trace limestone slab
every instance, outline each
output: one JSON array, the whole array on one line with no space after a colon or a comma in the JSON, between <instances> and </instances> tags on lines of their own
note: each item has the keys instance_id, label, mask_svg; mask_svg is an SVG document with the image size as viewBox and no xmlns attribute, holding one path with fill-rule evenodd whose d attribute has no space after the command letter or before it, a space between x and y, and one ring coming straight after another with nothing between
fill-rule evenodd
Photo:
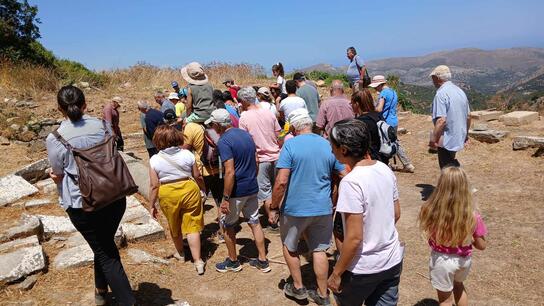
<instances>
[{"instance_id":1,"label":"limestone slab","mask_svg":"<svg viewBox=\"0 0 544 306\"><path fill-rule=\"evenodd\" d=\"M15 174L22 177L30 183L34 183L40 180L48 178L49 176L48 172L46 171L50 166L48 159L44 158L28 165L16 171Z\"/></svg>"},{"instance_id":2,"label":"limestone slab","mask_svg":"<svg viewBox=\"0 0 544 306\"><path fill-rule=\"evenodd\" d=\"M43 225L44 234L49 235L63 233L69 233L77 231L71 222L71 220L67 217L61 216L37 215Z\"/></svg>"},{"instance_id":3,"label":"limestone slab","mask_svg":"<svg viewBox=\"0 0 544 306\"><path fill-rule=\"evenodd\" d=\"M539 115L538 112L524 111L515 111L504 115L500 117L500 121L502 121L505 125L510 126L519 126L523 125L528 124L539 119Z\"/></svg>"},{"instance_id":4,"label":"limestone slab","mask_svg":"<svg viewBox=\"0 0 544 306\"><path fill-rule=\"evenodd\" d=\"M121 224L121 227L126 236L127 241L131 242L142 241L153 241L165 238L164 230L160 224L154 219L150 219L145 221L147 222L137 224L127 223Z\"/></svg>"},{"instance_id":5,"label":"limestone slab","mask_svg":"<svg viewBox=\"0 0 544 306\"><path fill-rule=\"evenodd\" d=\"M0 178L0 207L5 206L19 200L20 199L27 196L32 195L38 192L38 189L21 177L16 175L11 174Z\"/></svg>"},{"instance_id":6,"label":"limestone slab","mask_svg":"<svg viewBox=\"0 0 544 306\"><path fill-rule=\"evenodd\" d=\"M69 247L74 247L83 245L87 244L87 242L81 234L80 232L74 232L74 233L70 235L66 240L65 238L65 245ZM124 247L126 244L126 238L124 232L123 232L121 227L119 227L116 232L114 239L115 242L117 247L120 248Z\"/></svg>"},{"instance_id":7,"label":"limestone slab","mask_svg":"<svg viewBox=\"0 0 544 306\"><path fill-rule=\"evenodd\" d=\"M20 239L13 240L5 243L0 244L0 253L4 253L10 251L23 247L37 246L40 245L39 241L38 236L34 235L35 236L32 236Z\"/></svg>"},{"instance_id":8,"label":"limestone slab","mask_svg":"<svg viewBox=\"0 0 544 306\"><path fill-rule=\"evenodd\" d=\"M38 245L39 246L34 246L21 248L9 253L3 254L0 255L0 278L0 282L11 282L25 277L35 272L43 270L45 267L45 259L42 246Z\"/></svg>"},{"instance_id":9,"label":"limestone slab","mask_svg":"<svg viewBox=\"0 0 544 306\"><path fill-rule=\"evenodd\" d=\"M132 221L138 219L147 217L149 218L152 216L148 213L150 212L140 204L140 205L129 207L128 206L122 218L121 223L124 223Z\"/></svg>"},{"instance_id":10,"label":"limestone slab","mask_svg":"<svg viewBox=\"0 0 544 306\"><path fill-rule=\"evenodd\" d=\"M34 207L48 205L55 203L50 199L47 199L35 199L25 202L25 207Z\"/></svg>"},{"instance_id":11,"label":"limestone slab","mask_svg":"<svg viewBox=\"0 0 544 306\"><path fill-rule=\"evenodd\" d=\"M473 119L481 121L485 121L498 120L503 113L502 111L490 111L482 110L480 111L474 111L470 113L470 117Z\"/></svg>"},{"instance_id":12,"label":"limestone slab","mask_svg":"<svg viewBox=\"0 0 544 306\"><path fill-rule=\"evenodd\" d=\"M136 159L128 154L121 153L121 155L125 161L128 169L135 182L138 187L138 192L145 197L148 198L149 194L149 169L146 164L145 164L140 160Z\"/></svg>"},{"instance_id":13,"label":"limestone slab","mask_svg":"<svg viewBox=\"0 0 544 306\"><path fill-rule=\"evenodd\" d=\"M469 130L469 136L479 141L487 143L496 143L503 139L508 135L508 131L488 130Z\"/></svg>"},{"instance_id":14,"label":"limestone slab","mask_svg":"<svg viewBox=\"0 0 544 306\"><path fill-rule=\"evenodd\" d=\"M18 225L10 228L1 234L0 235L0 242L21 238L37 235L40 240L43 234L43 226L39 218L31 215L23 214L21 217Z\"/></svg>"},{"instance_id":15,"label":"limestone slab","mask_svg":"<svg viewBox=\"0 0 544 306\"><path fill-rule=\"evenodd\" d=\"M133 262L138 264L145 263L157 263L167 265L170 263L168 261L164 259L150 254L142 250L136 249L130 249L126 252L132 261Z\"/></svg>"},{"instance_id":16,"label":"limestone slab","mask_svg":"<svg viewBox=\"0 0 544 306\"><path fill-rule=\"evenodd\" d=\"M520 150L530 148L544 148L544 137L538 136L516 136L513 140L513 149L516 150Z\"/></svg>"},{"instance_id":17,"label":"limestone slab","mask_svg":"<svg viewBox=\"0 0 544 306\"><path fill-rule=\"evenodd\" d=\"M57 254L53 261L53 265L55 269L66 269L80 267L90 265L94 262L94 255L91 249L86 243L82 245L63 250Z\"/></svg>"}]
</instances>

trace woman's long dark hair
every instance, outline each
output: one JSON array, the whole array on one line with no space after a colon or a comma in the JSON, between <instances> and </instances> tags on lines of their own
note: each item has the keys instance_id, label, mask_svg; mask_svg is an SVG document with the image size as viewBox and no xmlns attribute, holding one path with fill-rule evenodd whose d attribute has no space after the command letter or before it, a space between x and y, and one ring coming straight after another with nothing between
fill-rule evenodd
<instances>
[{"instance_id":1,"label":"woman's long dark hair","mask_svg":"<svg viewBox=\"0 0 544 306\"><path fill-rule=\"evenodd\" d=\"M82 91L78 88L72 85L68 85L61 88L57 95L57 101L59 106L64 112L68 118L72 121L77 121L81 119L83 115L83 107L85 104L85 97Z\"/></svg>"}]
</instances>

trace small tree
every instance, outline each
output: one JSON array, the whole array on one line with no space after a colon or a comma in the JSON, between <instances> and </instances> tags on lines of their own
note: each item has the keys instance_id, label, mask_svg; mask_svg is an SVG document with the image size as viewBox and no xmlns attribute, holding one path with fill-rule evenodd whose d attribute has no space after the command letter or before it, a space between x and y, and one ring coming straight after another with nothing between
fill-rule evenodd
<instances>
[{"instance_id":1,"label":"small tree","mask_svg":"<svg viewBox=\"0 0 544 306\"><path fill-rule=\"evenodd\" d=\"M399 76L395 75L388 75L386 79L389 86L394 89L397 93L398 99L398 103L402 108L405 111L412 111L414 110L414 106L411 100L409 99L404 91L401 87L402 83L401 84Z\"/></svg>"}]
</instances>

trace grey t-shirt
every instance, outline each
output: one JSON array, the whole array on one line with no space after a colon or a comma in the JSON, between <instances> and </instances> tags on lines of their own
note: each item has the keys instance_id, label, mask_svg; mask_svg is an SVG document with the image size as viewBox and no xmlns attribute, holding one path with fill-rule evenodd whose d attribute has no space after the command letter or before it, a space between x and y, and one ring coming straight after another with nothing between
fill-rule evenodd
<instances>
[{"instance_id":1,"label":"grey t-shirt","mask_svg":"<svg viewBox=\"0 0 544 306\"><path fill-rule=\"evenodd\" d=\"M70 176L77 177L78 173L78 169L72 154L53 134L49 134L46 140L46 144L48 157L53 173L57 175L63 175L62 182L57 186L60 197L60 204L64 209L73 208L82 208L82 199L79 187ZM103 122L99 119L85 115L82 119L76 122L66 120L61 123L58 132L72 147L81 149L91 147L105 140L105 131ZM111 135L111 127L106 123L109 132Z\"/></svg>"},{"instance_id":2,"label":"grey t-shirt","mask_svg":"<svg viewBox=\"0 0 544 306\"><path fill-rule=\"evenodd\" d=\"M434 124L439 117L446 117L446 125L443 136L443 146L446 150L457 152L464 148L464 145L467 134L467 121L470 111L470 106L466 95L463 90L448 80L437 91L433 101L432 110L432 117Z\"/></svg>"},{"instance_id":3,"label":"grey t-shirt","mask_svg":"<svg viewBox=\"0 0 544 306\"><path fill-rule=\"evenodd\" d=\"M175 106L170 100L164 99L162 102L160 109L160 110L163 114L166 110L171 109L175 111Z\"/></svg>"},{"instance_id":4,"label":"grey t-shirt","mask_svg":"<svg viewBox=\"0 0 544 306\"><path fill-rule=\"evenodd\" d=\"M320 99L318 91L312 85L306 84L296 90L296 95L304 99L307 108L310 116L315 123L318 114L319 106Z\"/></svg>"}]
</instances>

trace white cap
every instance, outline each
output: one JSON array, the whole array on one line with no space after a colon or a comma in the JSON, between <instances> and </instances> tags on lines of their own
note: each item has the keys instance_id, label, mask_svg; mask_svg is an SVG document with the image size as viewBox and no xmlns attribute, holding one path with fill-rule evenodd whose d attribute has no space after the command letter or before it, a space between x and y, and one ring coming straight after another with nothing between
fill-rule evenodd
<instances>
[{"instance_id":1,"label":"white cap","mask_svg":"<svg viewBox=\"0 0 544 306\"><path fill-rule=\"evenodd\" d=\"M112 98L112 101L119 103L123 102L122 101L122 98L118 96L116 96Z\"/></svg>"},{"instance_id":2,"label":"white cap","mask_svg":"<svg viewBox=\"0 0 544 306\"><path fill-rule=\"evenodd\" d=\"M440 65L433 69L429 76L431 76L429 77L435 76L441 79L450 79L451 77L451 72L449 67L445 65Z\"/></svg>"},{"instance_id":3,"label":"white cap","mask_svg":"<svg viewBox=\"0 0 544 306\"><path fill-rule=\"evenodd\" d=\"M230 124L231 120L229 112L225 109L221 108L214 110L211 114L210 118L205 121L205 125L208 125L213 122L216 123L226 123Z\"/></svg>"},{"instance_id":4,"label":"white cap","mask_svg":"<svg viewBox=\"0 0 544 306\"><path fill-rule=\"evenodd\" d=\"M291 124L299 120L308 118L311 119L307 109L303 108L299 108L294 110L289 114L288 119L289 124Z\"/></svg>"},{"instance_id":5,"label":"white cap","mask_svg":"<svg viewBox=\"0 0 544 306\"><path fill-rule=\"evenodd\" d=\"M177 93L173 92L169 94L168 99L169 100L173 100L171 99L178 100L179 100L179 97Z\"/></svg>"}]
</instances>

